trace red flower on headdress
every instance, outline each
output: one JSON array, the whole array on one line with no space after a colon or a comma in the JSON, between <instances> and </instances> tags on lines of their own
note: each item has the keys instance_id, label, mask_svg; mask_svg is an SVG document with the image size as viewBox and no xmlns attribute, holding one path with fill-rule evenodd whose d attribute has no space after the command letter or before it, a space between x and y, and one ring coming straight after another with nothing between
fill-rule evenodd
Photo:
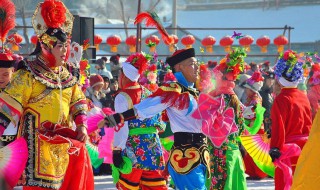
<instances>
[{"instance_id":1,"label":"red flower on headdress","mask_svg":"<svg viewBox=\"0 0 320 190\"><path fill-rule=\"evenodd\" d=\"M238 64L233 67L233 71L232 72L234 76L234 80L236 80L237 76L238 77L242 70L243 69L240 64Z\"/></svg>"},{"instance_id":2,"label":"red flower on headdress","mask_svg":"<svg viewBox=\"0 0 320 190\"><path fill-rule=\"evenodd\" d=\"M248 82L251 86L252 85L257 82L263 81L265 79L261 76L263 75L258 71L254 72L252 76L247 80L247 84Z\"/></svg>"},{"instance_id":3,"label":"red flower on headdress","mask_svg":"<svg viewBox=\"0 0 320 190\"><path fill-rule=\"evenodd\" d=\"M220 64L216 67L223 73L224 73L225 78L228 80L232 81L236 80L239 74L241 73L242 69L241 65L239 64L237 64L233 66L228 66L227 63L228 59L227 58L223 58L220 62Z\"/></svg>"},{"instance_id":4,"label":"red flower on headdress","mask_svg":"<svg viewBox=\"0 0 320 190\"><path fill-rule=\"evenodd\" d=\"M258 71L254 72L251 78L253 80L256 82L262 81L265 79L261 76L263 75L259 72Z\"/></svg>"},{"instance_id":5,"label":"red flower on headdress","mask_svg":"<svg viewBox=\"0 0 320 190\"><path fill-rule=\"evenodd\" d=\"M41 14L48 28L61 28L66 19L66 14L65 16L66 10L66 9L62 2L61 1L51 0L46 0L41 6Z\"/></svg>"},{"instance_id":6,"label":"red flower on headdress","mask_svg":"<svg viewBox=\"0 0 320 190\"><path fill-rule=\"evenodd\" d=\"M295 52L291 50L287 50L284 54L283 57L286 61L287 60L291 57L294 58L292 57L297 57L297 56L296 52Z\"/></svg>"},{"instance_id":7,"label":"red flower on headdress","mask_svg":"<svg viewBox=\"0 0 320 190\"><path fill-rule=\"evenodd\" d=\"M135 53L137 54L133 54L128 57L126 61L127 62L131 63L135 68L137 68L140 75L148 68L148 60L144 55L140 53Z\"/></svg>"}]
</instances>

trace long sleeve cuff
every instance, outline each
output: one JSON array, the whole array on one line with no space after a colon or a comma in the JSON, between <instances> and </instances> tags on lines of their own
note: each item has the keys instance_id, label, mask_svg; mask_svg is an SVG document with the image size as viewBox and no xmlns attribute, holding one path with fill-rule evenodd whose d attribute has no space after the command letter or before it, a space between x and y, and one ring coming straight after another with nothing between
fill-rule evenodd
<instances>
[{"instance_id":1,"label":"long sleeve cuff","mask_svg":"<svg viewBox=\"0 0 320 190\"><path fill-rule=\"evenodd\" d=\"M136 119L137 118L137 114L136 113L135 108L131 108L133 109L130 109L122 113L123 116L125 121L132 120L132 119Z\"/></svg>"}]
</instances>

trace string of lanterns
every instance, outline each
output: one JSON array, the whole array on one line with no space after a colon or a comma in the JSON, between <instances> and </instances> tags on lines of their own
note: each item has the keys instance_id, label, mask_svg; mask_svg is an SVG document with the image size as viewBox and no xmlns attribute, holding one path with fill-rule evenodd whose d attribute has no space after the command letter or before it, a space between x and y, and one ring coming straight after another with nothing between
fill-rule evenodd
<instances>
[{"instance_id":1,"label":"string of lanterns","mask_svg":"<svg viewBox=\"0 0 320 190\"><path fill-rule=\"evenodd\" d=\"M271 42L270 37L264 35L256 39L256 44L260 49L260 53L267 53L268 51L267 49ZM110 46L110 52L117 52L117 47L123 40L117 35L111 35L106 39L106 43ZM208 36L204 37L201 41L202 46L204 46L207 52L212 53L213 51L213 47L216 43L216 39L212 36ZM277 46L277 50L279 53L284 51L284 46L288 44L288 40L286 36L282 35L278 35L273 41L274 45ZM160 38L156 35L151 35L145 39L145 44L150 48L149 51L154 52L157 46L160 42ZM219 41L219 45L224 47L225 52L229 52L234 42L234 38L228 35L223 37ZM245 48L250 53L250 47L255 40L252 36L248 35L243 35L239 40L239 44ZM196 41L195 37L189 34L182 37L180 41L186 48L191 48ZM125 44L129 47L129 51L132 53L136 51L136 42L137 38L134 34L125 39ZM16 41L12 45L13 51L18 51L19 47L16 45L22 42L23 37L17 33L14 33L7 37ZM170 52L175 52L175 46L179 41L179 37L173 34L169 37L173 39L171 44L164 42L168 47ZM104 41L100 35L94 35L94 44L99 51L99 45ZM31 43L35 45L37 44L38 38L35 34L30 39Z\"/></svg>"}]
</instances>

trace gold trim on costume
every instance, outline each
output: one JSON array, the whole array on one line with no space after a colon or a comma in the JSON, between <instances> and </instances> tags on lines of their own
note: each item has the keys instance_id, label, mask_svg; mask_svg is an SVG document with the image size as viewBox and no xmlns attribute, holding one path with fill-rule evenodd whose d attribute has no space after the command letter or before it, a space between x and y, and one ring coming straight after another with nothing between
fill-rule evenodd
<instances>
[{"instance_id":1,"label":"gold trim on costume","mask_svg":"<svg viewBox=\"0 0 320 190\"><path fill-rule=\"evenodd\" d=\"M23 108L22 109L22 105L8 94L6 92L4 93L0 93L0 99L3 99L7 104L12 106L13 107L21 113Z\"/></svg>"},{"instance_id":2,"label":"gold trim on costume","mask_svg":"<svg viewBox=\"0 0 320 190\"><path fill-rule=\"evenodd\" d=\"M184 174L190 172L192 168L193 168L200 164L200 154L198 150L196 148L192 147L188 149L187 149L183 152L182 150L178 149L174 149L171 154L170 159L170 163L176 172Z\"/></svg>"},{"instance_id":3,"label":"gold trim on costume","mask_svg":"<svg viewBox=\"0 0 320 190\"><path fill-rule=\"evenodd\" d=\"M44 188L55 189L60 189L69 161L69 156L67 151L69 146L68 144L52 144L45 141L39 138L37 129L40 125L39 120L41 114L32 109L27 108L24 112L21 122L22 127L19 128L18 136L24 136L28 142L28 159L25 171L28 175L23 175L22 179L18 185L37 186Z\"/></svg>"},{"instance_id":4,"label":"gold trim on costume","mask_svg":"<svg viewBox=\"0 0 320 190\"><path fill-rule=\"evenodd\" d=\"M42 94L36 95L38 96L32 98L32 97L30 98L28 103L35 103L41 100L51 93L51 91L54 89L50 89L46 88L43 92L40 93Z\"/></svg>"},{"instance_id":5,"label":"gold trim on costume","mask_svg":"<svg viewBox=\"0 0 320 190\"><path fill-rule=\"evenodd\" d=\"M10 142L14 140L16 136L17 135L4 135L0 137L0 141L3 142Z\"/></svg>"},{"instance_id":6,"label":"gold trim on costume","mask_svg":"<svg viewBox=\"0 0 320 190\"><path fill-rule=\"evenodd\" d=\"M28 61L28 63L27 70L30 71L34 78L38 81L50 88L60 89L60 86L62 89L70 87L76 84L78 80L77 79L77 78L70 73L65 67L61 66L60 65L61 71L58 73L54 73L51 69L47 67L46 62L39 56L37 60L33 61Z\"/></svg>"},{"instance_id":7,"label":"gold trim on costume","mask_svg":"<svg viewBox=\"0 0 320 190\"><path fill-rule=\"evenodd\" d=\"M123 95L126 99L128 103L129 107L127 108L129 109L133 108L133 103L131 98L128 94L124 92L120 92L119 94Z\"/></svg>"},{"instance_id":8,"label":"gold trim on costume","mask_svg":"<svg viewBox=\"0 0 320 190\"><path fill-rule=\"evenodd\" d=\"M178 147L173 147L170 154L169 159L169 163L176 172L182 174L187 174L190 172L200 164L203 164L207 169L207 176L209 179L210 175L210 157L207 145L206 146L205 144L200 147L195 147L191 145L182 145ZM180 160L180 164L179 166L179 162Z\"/></svg>"},{"instance_id":9,"label":"gold trim on costume","mask_svg":"<svg viewBox=\"0 0 320 190\"><path fill-rule=\"evenodd\" d=\"M45 33L40 37L40 41L41 41L45 44L51 49L53 48L53 44L56 42L57 42L58 39L56 37L48 35L49 34Z\"/></svg>"},{"instance_id":10,"label":"gold trim on costume","mask_svg":"<svg viewBox=\"0 0 320 190\"><path fill-rule=\"evenodd\" d=\"M182 89L177 83L170 83L169 85L171 86L160 86L160 89L164 91L171 91L181 93Z\"/></svg>"}]
</instances>

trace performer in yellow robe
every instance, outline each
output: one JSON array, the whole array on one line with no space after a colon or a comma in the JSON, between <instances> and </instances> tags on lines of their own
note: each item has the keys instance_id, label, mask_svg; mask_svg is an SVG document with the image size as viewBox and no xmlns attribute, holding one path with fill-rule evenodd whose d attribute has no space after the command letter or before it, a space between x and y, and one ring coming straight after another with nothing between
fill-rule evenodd
<instances>
[{"instance_id":1,"label":"performer in yellow robe","mask_svg":"<svg viewBox=\"0 0 320 190\"><path fill-rule=\"evenodd\" d=\"M0 96L1 108L0 115L8 116L2 118L8 118L17 125L19 120L19 116L21 117L20 124L20 129L18 135L25 137L28 142L29 154L29 159L27 165L25 176L29 185L37 185L45 187L55 188L63 179L68 165L69 159L68 150L70 147L68 143L58 144L52 144L43 140L38 137L39 133L38 129L46 122L50 122L54 124L59 124L63 126L69 126L70 119L86 111L85 98L82 92L76 82L76 78L71 75L64 66L60 74L63 75L62 81L68 77L70 81L61 85L61 91L58 86L48 82L50 80L57 80L58 74L51 73L40 68L39 59L33 62L29 62L29 67L39 68L41 72L36 74L31 72L26 69L21 69L15 74L11 83ZM52 75L52 78L40 78L40 73L44 75Z\"/></svg>"},{"instance_id":2,"label":"performer in yellow robe","mask_svg":"<svg viewBox=\"0 0 320 190\"><path fill-rule=\"evenodd\" d=\"M319 146L320 148L320 139L319 141L320 133L320 112L318 112L314 119L310 134L307 143L306 143L298 160L293 180L293 184L290 190L315 190L319 189L320 177L320 164L319 159L320 151Z\"/></svg>"}]
</instances>

